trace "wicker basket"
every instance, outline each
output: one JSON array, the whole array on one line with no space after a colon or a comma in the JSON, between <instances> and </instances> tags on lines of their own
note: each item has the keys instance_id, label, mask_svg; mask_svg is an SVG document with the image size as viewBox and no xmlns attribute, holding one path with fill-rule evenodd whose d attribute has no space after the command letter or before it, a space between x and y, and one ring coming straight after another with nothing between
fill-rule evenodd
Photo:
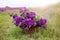
<instances>
[{"instance_id":1,"label":"wicker basket","mask_svg":"<svg viewBox=\"0 0 60 40\"><path fill-rule=\"evenodd\" d=\"M38 32L40 29L40 27L35 27L37 28L31 28L28 30L23 30L23 32L27 34L31 34L35 32Z\"/></svg>"}]
</instances>

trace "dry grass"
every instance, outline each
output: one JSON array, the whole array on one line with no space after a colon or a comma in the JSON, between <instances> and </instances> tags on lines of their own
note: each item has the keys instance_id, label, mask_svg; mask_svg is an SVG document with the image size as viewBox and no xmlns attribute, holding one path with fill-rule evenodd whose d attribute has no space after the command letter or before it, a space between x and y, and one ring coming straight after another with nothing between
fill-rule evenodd
<instances>
[{"instance_id":1,"label":"dry grass","mask_svg":"<svg viewBox=\"0 0 60 40\"><path fill-rule=\"evenodd\" d=\"M60 3L59 5L56 6L56 5L45 9L41 11L40 10L39 8L34 9L36 8L28 8L33 11L37 11L37 15L40 15L40 17L47 18L48 22L47 25L47 29L45 31L42 27L38 33L35 33L30 35L26 35L23 33L22 33L20 28L15 26L12 22L12 18L9 16L9 12L4 12L0 14L0 40L60 40L60 30L59 32L60 28L60 5L59 7ZM19 14L19 11L13 11L15 12Z\"/></svg>"}]
</instances>

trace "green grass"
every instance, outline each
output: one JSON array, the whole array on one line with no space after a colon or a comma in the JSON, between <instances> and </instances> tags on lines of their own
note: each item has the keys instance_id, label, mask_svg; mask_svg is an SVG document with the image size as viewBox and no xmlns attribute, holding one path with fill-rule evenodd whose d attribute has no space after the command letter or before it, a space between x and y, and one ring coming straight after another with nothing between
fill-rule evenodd
<instances>
[{"instance_id":1,"label":"green grass","mask_svg":"<svg viewBox=\"0 0 60 40\"><path fill-rule=\"evenodd\" d=\"M58 31L58 27L60 31L60 27L58 26L52 25L52 23L50 24L51 23L47 23L47 28L46 29L40 28L39 32L37 32L33 34L27 34L27 35L21 32L23 31L18 27L17 27L12 23L12 19L9 15L9 12L2 12L4 13L0 13L0 40L60 40L60 32ZM19 12L17 11L13 11L15 12L19 14Z\"/></svg>"}]
</instances>

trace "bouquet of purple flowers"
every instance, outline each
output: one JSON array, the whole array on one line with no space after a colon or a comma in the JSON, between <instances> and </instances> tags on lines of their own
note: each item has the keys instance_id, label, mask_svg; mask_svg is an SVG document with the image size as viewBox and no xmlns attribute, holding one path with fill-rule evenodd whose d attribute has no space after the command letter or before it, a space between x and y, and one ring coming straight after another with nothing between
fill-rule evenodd
<instances>
[{"instance_id":1,"label":"bouquet of purple flowers","mask_svg":"<svg viewBox=\"0 0 60 40\"><path fill-rule=\"evenodd\" d=\"M37 21L37 17L36 12L30 11L26 8L22 8L20 11L20 15L14 14L13 13L9 15L12 17L13 17L14 23L17 27L18 26L24 30L28 30L32 28L34 28L41 27L46 28L46 24L47 20L42 18L39 18Z\"/></svg>"}]
</instances>

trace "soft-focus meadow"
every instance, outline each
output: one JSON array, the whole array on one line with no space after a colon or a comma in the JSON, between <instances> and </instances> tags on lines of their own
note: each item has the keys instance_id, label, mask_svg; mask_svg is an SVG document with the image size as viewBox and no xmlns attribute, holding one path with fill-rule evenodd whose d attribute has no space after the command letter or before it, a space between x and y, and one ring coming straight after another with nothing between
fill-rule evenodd
<instances>
[{"instance_id":1,"label":"soft-focus meadow","mask_svg":"<svg viewBox=\"0 0 60 40\"><path fill-rule=\"evenodd\" d=\"M0 12L0 40L60 40L60 4L55 4L57 5L54 5L47 7L42 10L39 8L29 8L29 10L34 11L38 12L37 13L37 15L39 15L41 17L46 18L48 22L47 23L47 28L45 29L41 28L40 31L33 34L26 34L22 33L21 29L20 28L15 26L12 21L12 18L8 15L13 12L19 14L19 11L18 10L10 11L12 10L8 11L8 10L4 12Z\"/></svg>"}]
</instances>

